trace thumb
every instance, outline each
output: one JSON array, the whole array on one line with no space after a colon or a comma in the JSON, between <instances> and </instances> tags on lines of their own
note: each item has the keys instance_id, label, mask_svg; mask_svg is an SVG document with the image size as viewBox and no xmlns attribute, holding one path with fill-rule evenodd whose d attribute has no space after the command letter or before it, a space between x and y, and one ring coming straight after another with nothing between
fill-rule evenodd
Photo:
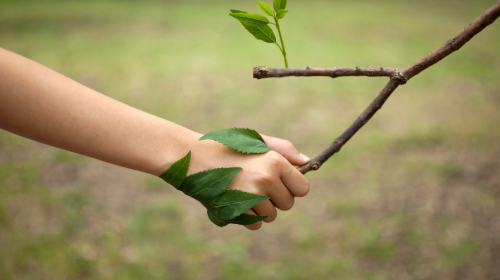
<instances>
[{"instance_id":1,"label":"thumb","mask_svg":"<svg viewBox=\"0 0 500 280\"><path fill-rule=\"evenodd\" d=\"M262 135L263 138L266 144L269 148L282 155L286 159L293 165L300 166L305 164L310 161L310 158L299 152L295 147L290 141L278 138Z\"/></svg>"}]
</instances>

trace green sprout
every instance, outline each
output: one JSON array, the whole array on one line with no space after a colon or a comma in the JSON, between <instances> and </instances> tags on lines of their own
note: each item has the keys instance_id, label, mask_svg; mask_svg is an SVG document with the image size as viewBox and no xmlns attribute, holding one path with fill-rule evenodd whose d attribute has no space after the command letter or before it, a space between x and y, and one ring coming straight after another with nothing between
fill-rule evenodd
<instances>
[{"instance_id":1,"label":"green sprout","mask_svg":"<svg viewBox=\"0 0 500 280\"><path fill-rule=\"evenodd\" d=\"M257 14L252 14L239 10L230 9L231 13L229 15L239 20L244 27L248 31L257 39L269 43L275 43L278 47L283 55L286 69L288 66L286 51L279 24L279 20L283 18L288 11L286 10L287 0L274 0L273 5L274 10L272 9L265 3L257 1L260 9L264 14L273 18L275 23L270 22L267 17ZM277 41L275 34L268 24L275 25L280 38L281 46Z\"/></svg>"}]
</instances>

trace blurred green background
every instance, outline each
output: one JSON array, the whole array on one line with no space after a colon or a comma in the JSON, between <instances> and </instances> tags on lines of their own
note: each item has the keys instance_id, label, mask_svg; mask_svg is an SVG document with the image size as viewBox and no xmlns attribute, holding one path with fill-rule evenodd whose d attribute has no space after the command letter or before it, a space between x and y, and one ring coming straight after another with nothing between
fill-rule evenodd
<instances>
[{"instance_id":1,"label":"blurred green background","mask_svg":"<svg viewBox=\"0 0 500 280\"><path fill-rule=\"evenodd\" d=\"M49 147L0 130L0 279L428 279L500 279L500 22L496 22L457 52L400 87L381 111L336 155L318 171L306 174L312 186L309 196L297 200L293 210L280 213L276 221L253 233L237 225L219 229L209 222L202 206L156 178ZM302 152L312 157L319 153L355 119L387 82L386 78L297 78L252 80L253 66L284 67L278 47L255 40L227 13L230 8L259 12L255 1L117 1L0 0L0 47L19 53L115 99L202 133L233 126L253 128L262 133L291 140ZM444 43L497 1L476 0L344 1L288 1L289 13L281 23L291 67L375 66L405 67Z\"/></svg>"}]
</instances>

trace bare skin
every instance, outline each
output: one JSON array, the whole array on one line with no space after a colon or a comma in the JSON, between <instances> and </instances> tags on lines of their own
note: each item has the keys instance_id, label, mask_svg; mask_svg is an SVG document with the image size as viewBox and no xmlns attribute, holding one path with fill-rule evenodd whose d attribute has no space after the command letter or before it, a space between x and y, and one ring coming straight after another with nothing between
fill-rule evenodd
<instances>
[{"instance_id":1,"label":"bare skin","mask_svg":"<svg viewBox=\"0 0 500 280\"><path fill-rule=\"evenodd\" d=\"M303 197L309 192L309 182L293 165L303 165L309 161L289 141L263 135L265 142L274 151L257 155L242 155L212 140L197 141L202 135L176 124L131 107L88 88L31 60L0 48L0 128L33 140L117 165L158 176L176 161L192 150L192 158L188 174L220 167L242 167L243 171L234 178L229 188L236 189L267 196L271 198L256 205L246 213L270 216L264 222L273 222L277 217L277 209L288 210L292 208L295 197ZM262 222L245 227L252 230L260 229Z\"/></svg>"}]
</instances>

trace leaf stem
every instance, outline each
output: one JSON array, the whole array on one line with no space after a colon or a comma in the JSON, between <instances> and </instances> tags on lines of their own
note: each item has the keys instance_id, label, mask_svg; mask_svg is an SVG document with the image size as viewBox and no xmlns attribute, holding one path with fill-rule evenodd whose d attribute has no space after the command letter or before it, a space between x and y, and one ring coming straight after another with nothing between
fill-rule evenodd
<instances>
[{"instance_id":1,"label":"leaf stem","mask_svg":"<svg viewBox=\"0 0 500 280\"><path fill-rule=\"evenodd\" d=\"M285 47L284 43L280 29L279 21L275 16L274 18L276 23L276 27L278 31L281 43L282 48L279 49L283 52L282 53L284 58L285 66L287 68L288 68L288 64L287 59Z\"/></svg>"}]
</instances>

